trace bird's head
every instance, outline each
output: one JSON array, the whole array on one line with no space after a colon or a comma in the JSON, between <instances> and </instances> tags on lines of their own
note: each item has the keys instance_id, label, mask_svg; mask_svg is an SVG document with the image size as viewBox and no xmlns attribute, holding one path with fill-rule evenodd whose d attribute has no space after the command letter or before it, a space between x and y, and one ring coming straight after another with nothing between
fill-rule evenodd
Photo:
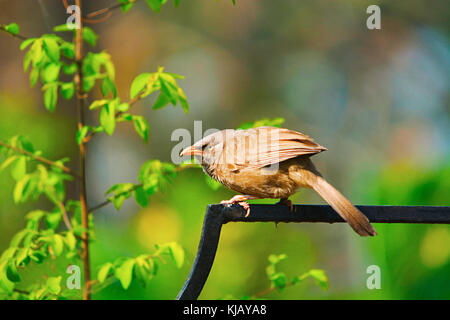
<instances>
[{"instance_id":1,"label":"bird's head","mask_svg":"<svg viewBox=\"0 0 450 320\"><path fill-rule=\"evenodd\" d=\"M223 151L224 145L226 139L234 130L230 129L226 129L209 135L201 139L191 146L184 149L180 154L180 156L195 156L200 163L201 163L203 167L215 166L218 162Z\"/></svg>"}]
</instances>

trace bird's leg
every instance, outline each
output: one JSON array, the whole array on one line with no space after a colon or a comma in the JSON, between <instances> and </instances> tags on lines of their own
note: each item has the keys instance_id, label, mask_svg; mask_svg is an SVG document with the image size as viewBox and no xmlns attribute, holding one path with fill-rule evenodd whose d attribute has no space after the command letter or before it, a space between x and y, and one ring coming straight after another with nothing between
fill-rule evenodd
<instances>
[{"instance_id":1,"label":"bird's leg","mask_svg":"<svg viewBox=\"0 0 450 320\"><path fill-rule=\"evenodd\" d=\"M258 199L258 197L256 197L248 195L236 195L229 200L225 200L221 201L221 204L230 205L234 204L236 203L240 205L246 210L246 214L245 217L249 217L248 216L250 213L250 205L245 200Z\"/></svg>"},{"instance_id":2,"label":"bird's leg","mask_svg":"<svg viewBox=\"0 0 450 320\"><path fill-rule=\"evenodd\" d=\"M290 212L294 212L295 210L294 205L293 207L292 201L287 198L281 198L279 202L278 202L275 204L286 205L290 208Z\"/></svg>"}]
</instances>

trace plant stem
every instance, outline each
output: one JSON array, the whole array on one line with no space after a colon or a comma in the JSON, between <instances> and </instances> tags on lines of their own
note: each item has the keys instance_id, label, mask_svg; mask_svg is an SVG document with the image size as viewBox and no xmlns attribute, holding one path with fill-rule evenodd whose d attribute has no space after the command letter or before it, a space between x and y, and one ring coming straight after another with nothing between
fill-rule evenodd
<instances>
[{"instance_id":1,"label":"plant stem","mask_svg":"<svg viewBox=\"0 0 450 320\"><path fill-rule=\"evenodd\" d=\"M93 212L111 203L111 201L112 200L108 199L103 202L89 209L88 211L92 213ZM190 164L183 166L179 166L176 168L176 172L180 172L186 169L192 168L196 168L199 167L195 164ZM117 197L123 195L123 194L131 192L135 190L139 187L143 185L141 184L135 184L132 189L123 192L116 195L114 196Z\"/></svg>"},{"instance_id":2,"label":"plant stem","mask_svg":"<svg viewBox=\"0 0 450 320\"><path fill-rule=\"evenodd\" d=\"M13 146L0 141L0 146L2 146L28 156L42 163L52 166L56 167L67 173L73 175L71 176L79 177L79 174L78 174L74 172L69 168L45 158L36 155L30 152Z\"/></svg>"},{"instance_id":3,"label":"plant stem","mask_svg":"<svg viewBox=\"0 0 450 320\"><path fill-rule=\"evenodd\" d=\"M80 201L82 220L83 233L82 234L82 249L81 259L83 263L84 273L84 279L85 285L83 291L83 300L90 300L90 270L89 247L89 213L87 208L86 187L86 147L84 141L80 145L80 177L79 181L80 187ZM78 128L81 129L84 125L85 120L84 113L84 101L85 97L82 85L83 78L82 71L83 47L82 31L83 27L81 19L80 20L80 28L77 29L75 33L75 60L78 67L74 78L77 94L78 122ZM80 9L82 13L82 0L76 0L75 3Z\"/></svg>"},{"instance_id":4,"label":"plant stem","mask_svg":"<svg viewBox=\"0 0 450 320\"><path fill-rule=\"evenodd\" d=\"M2 25L0 25L0 31L2 31L9 34L14 37L19 39L24 40L28 39L28 37L23 36L23 35L11 33L10 31L6 30L4 26Z\"/></svg>"}]
</instances>

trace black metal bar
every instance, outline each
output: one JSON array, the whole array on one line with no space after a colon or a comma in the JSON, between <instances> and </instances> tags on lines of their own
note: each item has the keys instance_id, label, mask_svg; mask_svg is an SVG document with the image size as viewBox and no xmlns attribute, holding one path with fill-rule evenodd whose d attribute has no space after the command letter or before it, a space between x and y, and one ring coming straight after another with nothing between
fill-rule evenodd
<instances>
[{"instance_id":1,"label":"black metal bar","mask_svg":"<svg viewBox=\"0 0 450 320\"><path fill-rule=\"evenodd\" d=\"M220 208L216 206L208 205L205 216L197 254L190 273L183 287L176 298L178 300L188 300L197 299L205 283L213 264L219 240L224 217Z\"/></svg>"},{"instance_id":2,"label":"black metal bar","mask_svg":"<svg viewBox=\"0 0 450 320\"><path fill-rule=\"evenodd\" d=\"M196 257L190 273L184 285L176 299L181 300L190 300L197 299L208 277L213 264L219 240L222 225L229 222L316 222L337 223L346 222L328 205L295 205L292 213L286 205L250 205L251 212L249 216L245 217L245 211L240 205L226 206L217 203L216 205L208 205L206 212L200 241ZM450 224L450 207L442 206L356 206L374 223L413 223L436 224Z\"/></svg>"}]
</instances>

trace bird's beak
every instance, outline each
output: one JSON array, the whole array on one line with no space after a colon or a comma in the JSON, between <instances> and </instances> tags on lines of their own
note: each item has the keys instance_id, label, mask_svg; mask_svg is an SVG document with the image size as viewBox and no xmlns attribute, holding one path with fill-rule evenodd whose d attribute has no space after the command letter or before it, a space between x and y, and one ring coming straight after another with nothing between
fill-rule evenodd
<instances>
[{"instance_id":1,"label":"bird's beak","mask_svg":"<svg viewBox=\"0 0 450 320\"><path fill-rule=\"evenodd\" d=\"M186 148L180 153L180 156L202 156L202 150L195 148L197 147L191 146Z\"/></svg>"}]
</instances>

